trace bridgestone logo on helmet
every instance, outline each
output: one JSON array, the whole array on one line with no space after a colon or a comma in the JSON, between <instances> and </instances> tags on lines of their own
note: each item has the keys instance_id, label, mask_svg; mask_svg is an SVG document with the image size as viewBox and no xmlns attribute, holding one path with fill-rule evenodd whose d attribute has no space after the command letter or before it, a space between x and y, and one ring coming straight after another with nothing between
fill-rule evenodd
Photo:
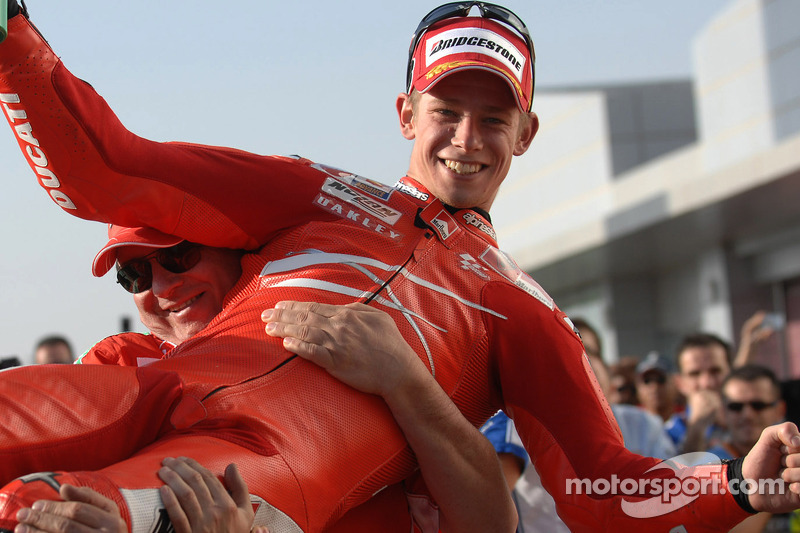
<instances>
[{"instance_id":1,"label":"bridgestone logo on helmet","mask_svg":"<svg viewBox=\"0 0 800 533\"><path fill-rule=\"evenodd\" d=\"M427 53L426 58L426 67L448 55L471 52L484 54L508 65L517 78L521 81L526 58L524 53L519 50L516 46L502 36L491 31L477 28L459 28L438 33L426 42Z\"/></svg>"}]
</instances>

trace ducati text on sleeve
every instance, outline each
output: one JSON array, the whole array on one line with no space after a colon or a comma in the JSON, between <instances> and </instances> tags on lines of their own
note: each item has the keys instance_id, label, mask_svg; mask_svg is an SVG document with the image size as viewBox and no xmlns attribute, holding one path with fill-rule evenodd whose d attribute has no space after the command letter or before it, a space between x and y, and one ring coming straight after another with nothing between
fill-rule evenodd
<instances>
[{"instance_id":1,"label":"ducati text on sleeve","mask_svg":"<svg viewBox=\"0 0 800 533\"><path fill-rule=\"evenodd\" d=\"M59 190L61 184L54 172L48 166L49 162L37 139L33 134L32 126L28 120L25 110L13 104L20 104L20 97L16 94L0 93L0 100L7 119L14 131L33 169L39 176L40 182L48 191L52 199L60 206L65 209L77 209L74 203L63 191Z\"/></svg>"}]
</instances>

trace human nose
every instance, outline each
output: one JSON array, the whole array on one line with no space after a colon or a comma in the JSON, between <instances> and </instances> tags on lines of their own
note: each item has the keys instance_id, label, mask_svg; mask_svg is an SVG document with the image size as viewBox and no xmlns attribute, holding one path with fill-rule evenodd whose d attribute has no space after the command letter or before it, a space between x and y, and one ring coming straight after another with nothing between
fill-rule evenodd
<instances>
[{"instance_id":1,"label":"human nose","mask_svg":"<svg viewBox=\"0 0 800 533\"><path fill-rule=\"evenodd\" d=\"M702 373L699 377L699 386L701 390L717 390L719 385L716 378L710 373Z\"/></svg>"},{"instance_id":2,"label":"human nose","mask_svg":"<svg viewBox=\"0 0 800 533\"><path fill-rule=\"evenodd\" d=\"M453 145L467 152L479 150L483 146L481 133L478 125L472 117L466 116L461 119L456 127L452 140Z\"/></svg>"},{"instance_id":3,"label":"human nose","mask_svg":"<svg viewBox=\"0 0 800 533\"><path fill-rule=\"evenodd\" d=\"M152 272L152 291L155 296L162 298L169 297L174 290L182 284L182 278L181 274L173 273L164 268L156 261L150 261Z\"/></svg>"}]
</instances>

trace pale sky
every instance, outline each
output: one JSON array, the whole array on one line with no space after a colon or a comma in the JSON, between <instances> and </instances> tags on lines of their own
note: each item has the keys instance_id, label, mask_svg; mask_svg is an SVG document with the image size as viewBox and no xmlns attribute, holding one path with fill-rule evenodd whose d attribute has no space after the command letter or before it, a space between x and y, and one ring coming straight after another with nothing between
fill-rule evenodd
<instances>
[{"instance_id":1,"label":"pale sky","mask_svg":"<svg viewBox=\"0 0 800 533\"><path fill-rule=\"evenodd\" d=\"M264 154L297 154L391 184L406 171L411 144L400 136L393 104L403 87L409 40L420 18L440 2L409 0L394 3L359 0L333 2L250 0L228 3L206 0L140 0L132 3L113 0L28 0L32 19L70 70L93 85L134 133L159 141L176 140L230 146ZM101 338L117 332L123 314L139 325L131 297L115 284L113 274L97 280L89 272L93 256L106 241L105 226L68 216L50 201L22 156L9 128L0 125L0 238L3 252L0 270L0 356L17 355L27 364L37 338L54 332L66 335L80 354ZM527 21L537 52L537 87L691 78L691 41L731 0L510 0L502 3Z\"/></svg>"}]
</instances>

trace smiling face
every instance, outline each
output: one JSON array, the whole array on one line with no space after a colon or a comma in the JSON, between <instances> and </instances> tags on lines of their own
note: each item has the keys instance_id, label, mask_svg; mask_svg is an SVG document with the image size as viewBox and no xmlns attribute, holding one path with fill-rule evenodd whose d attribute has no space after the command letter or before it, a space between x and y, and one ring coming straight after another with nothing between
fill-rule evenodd
<instances>
[{"instance_id":1,"label":"smiling face","mask_svg":"<svg viewBox=\"0 0 800 533\"><path fill-rule=\"evenodd\" d=\"M200 260L194 267L185 272L177 274L164 269L154 258L149 259L152 270L152 288L133 295L142 323L155 335L174 344L180 344L202 330L222 309L225 296L235 284L241 275L241 252L222 248L202 247ZM153 248L137 246L121 248L117 254L119 264L124 265L131 260L144 257L153 252Z\"/></svg>"},{"instance_id":2,"label":"smiling face","mask_svg":"<svg viewBox=\"0 0 800 533\"><path fill-rule=\"evenodd\" d=\"M507 175L513 156L525 153L538 129L538 119L534 113L529 113L527 117L520 112L509 87L499 76L479 70L466 70L451 74L440 81L426 93L415 95L415 106L410 95L400 94L397 104L403 136L414 141L408 175L418 181L443 202L458 208L479 207L488 211L502 182Z\"/></svg>"}]
</instances>

